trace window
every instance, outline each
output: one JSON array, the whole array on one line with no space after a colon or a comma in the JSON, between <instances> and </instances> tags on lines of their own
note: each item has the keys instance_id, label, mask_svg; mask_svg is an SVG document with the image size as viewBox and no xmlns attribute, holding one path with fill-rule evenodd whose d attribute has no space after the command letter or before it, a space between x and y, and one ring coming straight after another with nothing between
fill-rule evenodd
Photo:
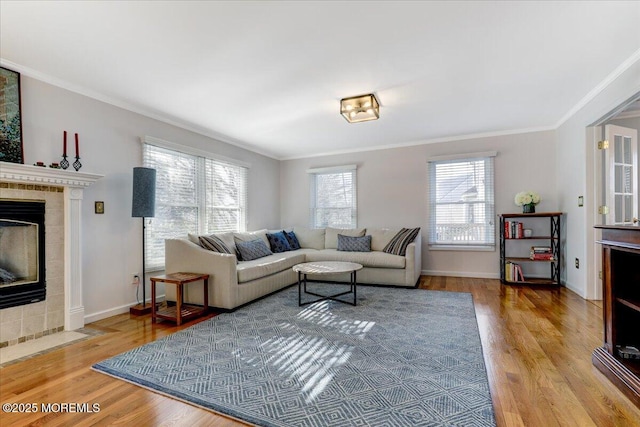
<instances>
[{"instance_id":1,"label":"window","mask_svg":"<svg viewBox=\"0 0 640 427\"><path fill-rule=\"evenodd\" d=\"M431 158L428 163L429 175L430 228L429 245L436 249L470 249L491 250L495 249L494 165L495 152L447 157Z\"/></svg>"},{"instance_id":2,"label":"window","mask_svg":"<svg viewBox=\"0 0 640 427\"><path fill-rule=\"evenodd\" d=\"M183 237L190 233L203 234L228 231L246 231L247 183L248 167L217 159L207 157L205 152L192 154L146 143L143 150L144 166L156 169L156 203L155 216L146 227L146 253L145 261L149 270L162 269L164 265L164 240L168 238ZM146 136L145 141L156 140ZM184 147L184 151L190 151L188 147Z\"/></svg>"},{"instance_id":3,"label":"window","mask_svg":"<svg viewBox=\"0 0 640 427\"><path fill-rule=\"evenodd\" d=\"M356 181L356 165L338 167L311 169L307 171L310 175L310 228L334 227L339 228L355 228L357 224Z\"/></svg>"}]
</instances>

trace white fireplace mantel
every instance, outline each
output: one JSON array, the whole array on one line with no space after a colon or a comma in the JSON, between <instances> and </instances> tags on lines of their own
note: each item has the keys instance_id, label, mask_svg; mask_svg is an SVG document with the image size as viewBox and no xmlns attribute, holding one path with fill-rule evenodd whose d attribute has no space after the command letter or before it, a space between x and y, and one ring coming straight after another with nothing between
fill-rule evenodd
<instances>
[{"instance_id":1,"label":"white fireplace mantel","mask_svg":"<svg viewBox=\"0 0 640 427\"><path fill-rule=\"evenodd\" d=\"M5 182L39 185L59 186L64 188L64 243L65 253L64 260L65 330L75 330L84 326L84 309L82 291L82 225L81 204L84 189L103 177L103 175L5 162L0 162L0 181Z\"/></svg>"}]
</instances>

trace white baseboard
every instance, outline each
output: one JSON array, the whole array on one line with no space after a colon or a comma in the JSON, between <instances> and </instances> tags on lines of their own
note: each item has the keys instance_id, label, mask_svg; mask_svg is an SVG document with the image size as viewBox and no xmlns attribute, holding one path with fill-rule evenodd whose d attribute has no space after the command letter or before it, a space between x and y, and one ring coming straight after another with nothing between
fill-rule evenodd
<instances>
[{"instance_id":1,"label":"white baseboard","mask_svg":"<svg viewBox=\"0 0 640 427\"><path fill-rule=\"evenodd\" d=\"M574 286L570 283L569 282L565 282L564 285L565 287L579 296L584 299L587 299L583 293L583 290L579 288Z\"/></svg>"},{"instance_id":2,"label":"white baseboard","mask_svg":"<svg viewBox=\"0 0 640 427\"><path fill-rule=\"evenodd\" d=\"M102 311L95 313L85 315L84 320L85 325L91 323L114 316L120 314L127 313L131 307L138 303L131 303L124 305L120 306L107 310ZM160 302L164 301L165 297L164 295L156 295L156 302ZM147 302L151 303L151 299L147 298Z\"/></svg>"},{"instance_id":3,"label":"white baseboard","mask_svg":"<svg viewBox=\"0 0 640 427\"><path fill-rule=\"evenodd\" d=\"M449 271L422 270L421 275L436 276L461 277L476 278L499 279L500 277L499 273L473 272Z\"/></svg>"}]
</instances>

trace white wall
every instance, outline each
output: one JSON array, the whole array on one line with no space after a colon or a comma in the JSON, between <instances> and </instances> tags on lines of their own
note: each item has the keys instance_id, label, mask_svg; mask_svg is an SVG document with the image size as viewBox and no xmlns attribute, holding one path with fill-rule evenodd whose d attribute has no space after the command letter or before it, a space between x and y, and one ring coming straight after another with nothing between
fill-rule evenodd
<instances>
[{"instance_id":1,"label":"white wall","mask_svg":"<svg viewBox=\"0 0 640 427\"><path fill-rule=\"evenodd\" d=\"M595 282L596 273L592 271L595 264L595 257L600 255L600 248L596 248L593 243L595 234L593 229L596 206L594 194L594 145L587 146L587 127L600 119L634 94L640 90L640 61L638 61L621 74L581 109L574 114L557 129L557 171L559 208L566 212L569 220L567 223L566 250L567 259L572 260L577 257L582 261L580 270L575 268L571 261L567 270L567 286L583 297L590 299L597 299L601 297L597 292L598 287ZM586 198L584 207L578 207L577 197L582 195Z\"/></svg>"},{"instance_id":2,"label":"white wall","mask_svg":"<svg viewBox=\"0 0 640 427\"><path fill-rule=\"evenodd\" d=\"M426 161L431 156L496 150L496 212L518 212L512 198L516 192L528 189L538 191L543 198L538 211L566 211L566 277L566 285L584 297L590 297L586 268L574 269L572 260L577 257L591 264L594 255L585 246L591 229L588 211L594 209L593 198L589 190L592 164L586 148L585 127L640 90L640 63L636 63L555 131L541 132L422 145L409 147L285 161L281 162L27 77L22 75L22 110L25 163L60 161L62 146L62 132L79 133L83 171L106 175L86 191L83 206L83 264L84 302L87 321L94 321L124 311L135 302L135 288L129 284L131 273L141 270L141 225L139 219L130 217L132 168L142 164L140 136L148 135L194 147L250 163L249 204L249 229L269 228L308 224L308 185L307 168L357 163L358 167L359 226L419 226L427 229ZM498 252L428 251L425 240L423 251L423 270L430 273L484 277L498 277ZM94 215L93 201L105 201L105 215ZM577 208L577 198L585 195L585 208Z\"/></svg>"},{"instance_id":3,"label":"white wall","mask_svg":"<svg viewBox=\"0 0 640 427\"><path fill-rule=\"evenodd\" d=\"M182 144L250 163L248 201L248 226L252 229L271 227L280 222L279 201L279 161L224 143L203 136L48 84L22 75L22 110L25 163L29 165L41 160L48 164L61 158L63 129L70 133L68 149L75 156L72 140L75 132L79 133L82 171L106 175L94 185L85 190L83 205L83 293L86 321L92 321L125 311L136 302L135 287L130 284L130 273L142 271L141 218L131 218L132 168L142 164L142 148L139 137L147 135ZM94 201L105 201L105 215L94 214Z\"/></svg>"},{"instance_id":4,"label":"white wall","mask_svg":"<svg viewBox=\"0 0 640 427\"><path fill-rule=\"evenodd\" d=\"M427 159L432 156L489 151L498 151L495 163L496 173L496 213L517 213L522 209L515 205L513 200L516 193L525 190L533 190L540 193L542 200L536 211L553 211L558 209L556 185L555 148L555 133L551 131L540 132L421 145L407 147L283 161L281 165L280 185L281 189L281 227L309 226L309 180L306 172L308 168L335 166L345 164L357 164L358 227L410 227L419 226L428 231L427 176ZM491 252L453 251L429 251L424 232L422 269L425 273L477 277L499 277L499 257L498 250Z\"/></svg>"}]
</instances>

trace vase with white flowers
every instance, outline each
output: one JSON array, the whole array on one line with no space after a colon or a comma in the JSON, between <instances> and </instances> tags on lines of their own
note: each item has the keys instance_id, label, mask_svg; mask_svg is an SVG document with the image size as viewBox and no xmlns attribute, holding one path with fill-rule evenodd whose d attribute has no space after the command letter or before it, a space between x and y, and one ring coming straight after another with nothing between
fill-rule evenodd
<instances>
[{"instance_id":1,"label":"vase with white flowers","mask_svg":"<svg viewBox=\"0 0 640 427\"><path fill-rule=\"evenodd\" d=\"M514 202L518 206L522 206L523 209L523 213L535 213L535 207L540 201L540 196L536 192L530 191L524 191L516 194Z\"/></svg>"}]
</instances>

